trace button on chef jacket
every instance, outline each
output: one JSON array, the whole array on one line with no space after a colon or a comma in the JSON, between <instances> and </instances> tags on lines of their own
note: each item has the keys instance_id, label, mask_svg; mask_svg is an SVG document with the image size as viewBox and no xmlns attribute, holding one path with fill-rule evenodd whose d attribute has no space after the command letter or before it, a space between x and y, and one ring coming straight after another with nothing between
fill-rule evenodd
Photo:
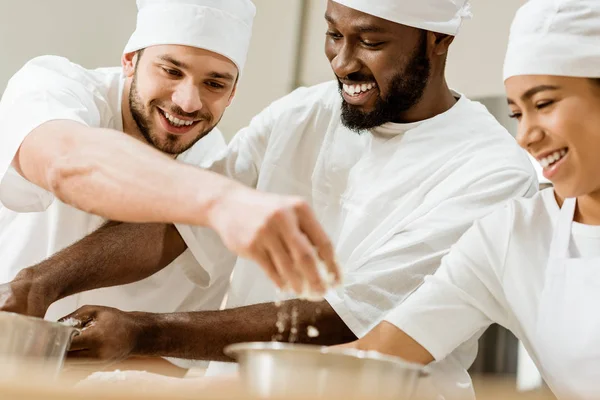
<instances>
[{"instance_id":1,"label":"button on chef jacket","mask_svg":"<svg viewBox=\"0 0 600 400\"><path fill-rule=\"evenodd\" d=\"M371 131L358 134L344 127L340 120L341 100L336 81L309 88L301 88L270 105L233 138L226 155L210 168L264 191L299 195L307 199L333 242L339 263L344 273L344 286L327 294L326 299L356 336L362 336L422 283L424 277L435 272L441 259L475 220L487 214L511 198L532 195L537 189L535 173L526 155L511 136L482 105L456 93L457 102L449 111L428 120L412 124L386 124ZM258 266L248 260L229 258L213 243L207 247L206 228L180 227L180 232L203 268L199 277L207 275L215 278L236 264L227 304L229 308L275 301L275 287ZM476 334L473 339L446 361L452 370L468 381L465 370L473 361L476 351ZM215 374L233 368L234 364L212 363L207 374Z\"/></svg>"},{"instance_id":2,"label":"button on chef jacket","mask_svg":"<svg viewBox=\"0 0 600 400\"><path fill-rule=\"evenodd\" d=\"M120 68L87 70L61 57L45 56L34 59L27 64L11 79L0 104L0 257L0 282L10 281L22 269L38 263L89 234L105 222L103 218L80 211L61 202L50 193L22 178L10 165L16 151L27 134L44 122L61 119L75 121L89 126L122 130L121 100L124 81ZM143 281L123 286L90 291L61 300L50 308L46 318L57 319L86 304L105 305L127 310L136 310L152 312L170 312L178 310L215 309L219 307L228 281L213 280L209 289L195 271L195 283L186 278L185 268L198 269L197 262L188 250L168 267ZM177 158L181 161L201 165L227 146L219 130L215 130Z\"/></svg>"}]
</instances>

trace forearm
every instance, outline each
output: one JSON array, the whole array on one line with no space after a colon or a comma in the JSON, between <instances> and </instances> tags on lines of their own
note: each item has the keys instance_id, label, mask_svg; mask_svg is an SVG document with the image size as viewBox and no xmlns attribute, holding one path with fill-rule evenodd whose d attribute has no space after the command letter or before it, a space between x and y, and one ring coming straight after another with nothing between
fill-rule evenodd
<instances>
[{"instance_id":1,"label":"forearm","mask_svg":"<svg viewBox=\"0 0 600 400\"><path fill-rule=\"evenodd\" d=\"M347 346L360 350L369 351L376 351L382 353L400 357L408 361L425 365L434 361L433 357L427 350L411 337L403 331L387 321L383 321L374 328L359 340Z\"/></svg>"},{"instance_id":2,"label":"forearm","mask_svg":"<svg viewBox=\"0 0 600 400\"><path fill-rule=\"evenodd\" d=\"M174 222L206 226L208 210L222 193L239 184L216 174L175 161L153 148L123 133L108 129L89 128L71 121L54 121L47 123L30 133L23 143L15 160L17 168L28 180L52 192L62 201L79 209L114 220L133 222Z\"/></svg>"},{"instance_id":3,"label":"forearm","mask_svg":"<svg viewBox=\"0 0 600 400\"><path fill-rule=\"evenodd\" d=\"M34 293L43 293L49 306L52 302L76 293L99 288L126 284L141 280L157 272L169 264L185 250L186 246L173 225L167 224L135 224L110 222L88 236L40 263L23 271L20 276L30 277L35 288Z\"/></svg>"},{"instance_id":4,"label":"forearm","mask_svg":"<svg viewBox=\"0 0 600 400\"><path fill-rule=\"evenodd\" d=\"M283 303L279 308L273 302L220 311L166 314L131 313L131 316L137 320L139 335L135 351L136 355L173 357L202 360L231 361L222 352L227 345L241 342L270 341L280 334L277 325L279 311L286 315L284 331L279 339L289 340L291 332L291 317L297 312L297 333L296 342L323 345L330 345L344 343L357 339L327 302L316 303L298 300L292 300ZM311 337L316 331L319 336Z\"/></svg>"}]
</instances>

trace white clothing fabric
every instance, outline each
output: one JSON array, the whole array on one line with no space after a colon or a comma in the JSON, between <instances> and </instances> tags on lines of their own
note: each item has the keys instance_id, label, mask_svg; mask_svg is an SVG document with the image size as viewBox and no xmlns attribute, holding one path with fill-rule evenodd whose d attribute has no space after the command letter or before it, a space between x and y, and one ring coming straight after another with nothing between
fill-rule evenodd
<instances>
[{"instance_id":1,"label":"white clothing fabric","mask_svg":"<svg viewBox=\"0 0 600 400\"><path fill-rule=\"evenodd\" d=\"M22 269L36 264L84 237L105 222L102 218L80 211L61 202L50 193L26 180L10 166L13 158L21 143L28 133L45 122L58 119L70 119L90 126L122 130L121 100L124 81L120 68L87 70L60 57L46 56L31 60L12 78L0 103L0 248L0 282L9 282ZM186 251L168 267L143 281L128 285L85 292L59 301L50 308L46 317L55 320L86 304L106 305L126 310L169 312L179 310L218 309L228 282L215 280L210 288L200 288L186 278L185 268L195 270L199 267L190 252ZM198 165L208 162L226 146L221 133L216 129L179 157L181 161Z\"/></svg>"},{"instance_id":2,"label":"white clothing fabric","mask_svg":"<svg viewBox=\"0 0 600 400\"><path fill-rule=\"evenodd\" d=\"M600 281L600 250L597 245L591 250L592 257L580 256L570 257L569 250L571 231L576 205L576 198L565 199L561 209L550 249L550 258L548 262L546 279L540 301L536 339L534 344L542 370L551 388L562 398L575 398L596 399L600 393L597 380L600 375L600 320L595 317L600 299L600 293L597 285Z\"/></svg>"},{"instance_id":3,"label":"white clothing fabric","mask_svg":"<svg viewBox=\"0 0 600 400\"><path fill-rule=\"evenodd\" d=\"M332 0L338 3L365 13L400 24L430 31L456 36L462 24L465 19L472 18L471 9L469 0L421 0L417 1L409 0Z\"/></svg>"},{"instance_id":4,"label":"white clothing fabric","mask_svg":"<svg viewBox=\"0 0 600 400\"><path fill-rule=\"evenodd\" d=\"M249 0L137 0L138 12L136 29L125 48L124 53L130 53L154 45L185 45L208 50L223 55L235 63L241 75L246 60L251 38L253 21L256 11L254 4Z\"/></svg>"},{"instance_id":5,"label":"white clothing fabric","mask_svg":"<svg viewBox=\"0 0 600 400\"><path fill-rule=\"evenodd\" d=\"M520 8L512 24L504 68L504 79L519 75L549 75L596 78L600 76L600 45L600 2L596 0L530 0Z\"/></svg>"},{"instance_id":6,"label":"white clothing fabric","mask_svg":"<svg viewBox=\"0 0 600 400\"><path fill-rule=\"evenodd\" d=\"M439 270L402 304L388 315L385 319L404 331L428 350L437 360L441 360L473 335L495 322L511 330L523 343L545 380L558 396L570 391L571 398L588 398L590 385L596 389L600 355L600 327L594 308L599 300L597 292L600 276L597 267L600 255L600 226L589 226L573 222L569 202L565 202L562 213L555 199L553 189L545 189L531 199L516 200L475 224L460 240L443 260ZM553 241L553 232L562 235ZM577 374L578 382L572 375Z\"/></svg>"},{"instance_id":7,"label":"white clothing fabric","mask_svg":"<svg viewBox=\"0 0 600 400\"><path fill-rule=\"evenodd\" d=\"M309 88L302 88L270 105L232 140L227 154L210 168L264 191L299 195L308 200L334 244L339 262L344 270L344 284L340 291L327 293L326 299L355 334L361 337L420 284L424 276L435 271L442 257L475 220L512 197L530 195L538 188L531 163L507 131L501 127L482 105L461 96L455 106L445 113L417 124L389 124L359 135L341 125L341 100L336 81ZM238 259L226 307L237 307L275 300L275 288L258 266L244 259ZM236 258L224 256L213 241L207 247L203 229L184 227L179 230L207 275L214 279L231 271ZM462 373L474 358L476 343L465 344L465 353L457 355ZM216 372L212 365L208 375Z\"/></svg>"}]
</instances>

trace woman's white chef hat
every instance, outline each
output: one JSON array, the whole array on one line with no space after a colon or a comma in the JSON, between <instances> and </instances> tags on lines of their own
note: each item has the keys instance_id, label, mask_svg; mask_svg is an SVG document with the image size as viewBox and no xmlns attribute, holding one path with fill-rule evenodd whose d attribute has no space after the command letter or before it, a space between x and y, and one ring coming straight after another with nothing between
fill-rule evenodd
<instances>
[{"instance_id":1,"label":"woman's white chef hat","mask_svg":"<svg viewBox=\"0 0 600 400\"><path fill-rule=\"evenodd\" d=\"M138 13L136 28L123 52L130 53L154 45L165 45L170 44L190 46L208 50L222 55L234 62L241 74L245 63L251 37L253 21L256 11L254 4L249 0L137 0Z\"/></svg>"},{"instance_id":2,"label":"woman's white chef hat","mask_svg":"<svg viewBox=\"0 0 600 400\"><path fill-rule=\"evenodd\" d=\"M600 77L600 0L531 0L519 9L512 25L504 67L504 79L519 75L548 75L595 78Z\"/></svg>"},{"instance_id":3,"label":"woman's white chef hat","mask_svg":"<svg viewBox=\"0 0 600 400\"><path fill-rule=\"evenodd\" d=\"M463 21L463 20L471 17L470 6L469 0L332 0L340 4L371 15L397 23L425 30L456 36Z\"/></svg>"}]
</instances>

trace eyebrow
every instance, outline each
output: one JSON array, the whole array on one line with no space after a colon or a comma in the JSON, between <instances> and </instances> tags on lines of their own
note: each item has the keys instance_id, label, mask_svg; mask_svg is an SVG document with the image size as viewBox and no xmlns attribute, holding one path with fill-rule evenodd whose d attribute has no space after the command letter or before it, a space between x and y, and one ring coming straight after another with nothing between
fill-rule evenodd
<instances>
[{"instance_id":1,"label":"eyebrow","mask_svg":"<svg viewBox=\"0 0 600 400\"><path fill-rule=\"evenodd\" d=\"M553 91L561 89L557 86L549 85L540 85L532 88L526 91L521 97L522 101L528 100L535 95L541 92L548 91ZM508 98L507 101L509 105L514 105L515 103L512 99Z\"/></svg>"},{"instance_id":2,"label":"eyebrow","mask_svg":"<svg viewBox=\"0 0 600 400\"><path fill-rule=\"evenodd\" d=\"M190 68L187 64L176 59L169 55L160 55L159 59L172 64L177 67L185 70ZM209 72L208 77L216 79L223 79L229 81L235 81L236 77L231 74L227 72L218 72L214 71L210 73Z\"/></svg>"},{"instance_id":3,"label":"eyebrow","mask_svg":"<svg viewBox=\"0 0 600 400\"><path fill-rule=\"evenodd\" d=\"M357 25L359 26L354 26L353 29L360 33L384 33L387 31L382 28L377 26L371 25ZM330 23L334 25L336 24L334 19L329 15L325 13L325 20Z\"/></svg>"},{"instance_id":4,"label":"eyebrow","mask_svg":"<svg viewBox=\"0 0 600 400\"><path fill-rule=\"evenodd\" d=\"M170 63L179 68L184 69L189 69L189 66L183 62L177 60L171 56L169 55L162 55L158 58L166 62Z\"/></svg>"},{"instance_id":5,"label":"eyebrow","mask_svg":"<svg viewBox=\"0 0 600 400\"><path fill-rule=\"evenodd\" d=\"M212 72L207 75L210 77L216 79L223 79L229 81L233 81L236 79L233 75L229 73Z\"/></svg>"}]
</instances>

